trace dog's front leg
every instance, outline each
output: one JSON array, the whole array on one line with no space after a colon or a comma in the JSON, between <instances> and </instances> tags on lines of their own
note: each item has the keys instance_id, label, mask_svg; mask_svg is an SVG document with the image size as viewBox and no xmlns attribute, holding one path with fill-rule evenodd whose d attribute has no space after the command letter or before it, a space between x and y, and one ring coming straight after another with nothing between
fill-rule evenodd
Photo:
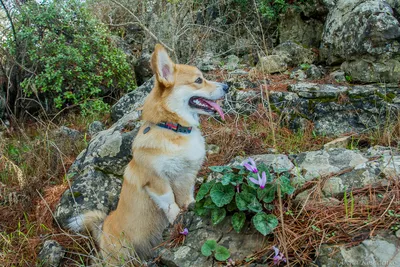
<instances>
[{"instance_id":1,"label":"dog's front leg","mask_svg":"<svg viewBox=\"0 0 400 267\"><path fill-rule=\"evenodd\" d=\"M180 211L180 209L175 201L175 197L173 191L171 187L168 182L162 181L158 181L160 182L155 183L145 186L146 191L159 208L163 210L169 222L172 224L175 220Z\"/></svg>"}]
</instances>

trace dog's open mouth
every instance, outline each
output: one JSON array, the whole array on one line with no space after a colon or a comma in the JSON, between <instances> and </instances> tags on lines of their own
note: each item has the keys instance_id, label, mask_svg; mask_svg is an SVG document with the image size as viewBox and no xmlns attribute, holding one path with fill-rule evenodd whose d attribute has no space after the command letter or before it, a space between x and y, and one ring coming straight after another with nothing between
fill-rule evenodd
<instances>
[{"instance_id":1,"label":"dog's open mouth","mask_svg":"<svg viewBox=\"0 0 400 267\"><path fill-rule=\"evenodd\" d=\"M220 105L215 102L211 100L200 97L191 97L189 101L189 105L194 108L200 109L210 113L215 113L217 112L221 117L224 121L224 114Z\"/></svg>"}]
</instances>

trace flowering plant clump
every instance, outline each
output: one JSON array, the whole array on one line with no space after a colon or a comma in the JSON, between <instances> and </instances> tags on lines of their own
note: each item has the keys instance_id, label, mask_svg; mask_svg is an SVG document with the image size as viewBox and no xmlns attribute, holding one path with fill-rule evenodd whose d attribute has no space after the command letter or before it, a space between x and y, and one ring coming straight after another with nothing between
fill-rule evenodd
<instances>
[{"instance_id":1,"label":"flowering plant clump","mask_svg":"<svg viewBox=\"0 0 400 267\"><path fill-rule=\"evenodd\" d=\"M201 216L210 216L211 220L214 225L221 223L228 214L232 214L231 224L236 232L240 232L245 224L246 220L251 218L252 225L262 234L265 235L272 233L274 229L278 226L278 219L271 212L274 208L273 201L277 197L278 187L280 187L281 197L292 194L294 189L290 182L288 170L283 170L271 169L263 163L257 164L252 158L248 158L239 165L233 167L227 166L214 166L209 168L214 172L222 174L220 178L202 184L196 196L196 205L195 212Z\"/></svg>"}]
</instances>

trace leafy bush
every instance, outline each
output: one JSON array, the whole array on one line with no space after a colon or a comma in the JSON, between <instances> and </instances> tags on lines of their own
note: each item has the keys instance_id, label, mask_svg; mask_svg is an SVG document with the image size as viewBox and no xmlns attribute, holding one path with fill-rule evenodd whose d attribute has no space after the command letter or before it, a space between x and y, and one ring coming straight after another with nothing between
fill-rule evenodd
<instances>
[{"instance_id":1,"label":"leafy bush","mask_svg":"<svg viewBox=\"0 0 400 267\"><path fill-rule=\"evenodd\" d=\"M232 167L226 166L214 166L209 168L213 171L222 175L221 178L203 183L200 188L196 196L196 202L195 213L201 216L210 216L213 224L216 225L223 221L228 212L233 214L231 221L232 226L236 232L240 232L245 224L247 218L251 218L252 224L261 234L266 235L272 233L278 224L277 217L269 212L274 208L272 203L277 196L278 186L280 187L281 197L294 193L294 189L291 185L288 172L284 170L272 170L262 163L257 166L252 159L249 159L241 165Z\"/></svg>"},{"instance_id":2,"label":"leafy bush","mask_svg":"<svg viewBox=\"0 0 400 267\"><path fill-rule=\"evenodd\" d=\"M59 109L67 105L79 105L84 113L108 110L108 105L100 98L106 96L115 96L119 89L129 90L133 88L132 70L127 62L123 52L114 47L107 31L97 20L93 19L82 1L74 0L70 1L45 1L40 4L32 0L22 6L20 11L17 15L15 25L17 29L15 46L12 37L8 38L8 48L14 55L23 54L25 59L24 65L35 72L24 77L21 86L27 97L38 96L52 107Z\"/></svg>"}]
</instances>

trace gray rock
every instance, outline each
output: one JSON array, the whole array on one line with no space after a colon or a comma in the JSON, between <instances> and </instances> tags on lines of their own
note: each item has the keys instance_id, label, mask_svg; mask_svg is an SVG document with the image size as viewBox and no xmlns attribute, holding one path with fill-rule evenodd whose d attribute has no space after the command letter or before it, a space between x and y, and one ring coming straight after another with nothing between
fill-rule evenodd
<instances>
[{"instance_id":1,"label":"gray rock","mask_svg":"<svg viewBox=\"0 0 400 267\"><path fill-rule=\"evenodd\" d=\"M291 41L287 41L287 42L282 43L273 49L272 54L274 55L278 55L290 66L297 66L304 63L309 64L313 63L316 59L316 55L309 49L303 47Z\"/></svg>"},{"instance_id":2,"label":"gray rock","mask_svg":"<svg viewBox=\"0 0 400 267\"><path fill-rule=\"evenodd\" d=\"M222 67L225 69L231 71L233 71L238 68L239 63L240 59L235 55L230 55L225 58L226 62L226 64Z\"/></svg>"},{"instance_id":3,"label":"gray rock","mask_svg":"<svg viewBox=\"0 0 400 267\"><path fill-rule=\"evenodd\" d=\"M153 75L150 62L151 58L151 54L146 52L144 52L137 61L134 68L135 72L136 79L137 85L141 85L151 78Z\"/></svg>"},{"instance_id":4,"label":"gray rock","mask_svg":"<svg viewBox=\"0 0 400 267\"><path fill-rule=\"evenodd\" d=\"M215 70L218 66L220 62L219 58L216 58L213 53L209 52L207 52L202 55L196 58L195 63L196 66L202 71L208 71Z\"/></svg>"},{"instance_id":5,"label":"gray rock","mask_svg":"<svg viewBox=\"0 0 400 267\"><path fill-rule=\"evenodd\" d=\"M345 73L344 71L338 70L336 71L335 71L331 73L330 72L330 77L331 77L337 82L346 82Z\"/></svg>"},{"instance_id":6,"label":"gray rock","mask_svg":"<svg viewBox=\"0 0 400 267\"><path fill-rule=\"evenodd\" d=\"M351 139L351 136L347 136L343 137L337 138L323 145L323 147L326 151L327 150L334 148L347 148Z\"/></svg>"},{"instance_id":7,"label":"gray rock","mask_svg":"<svg viewBox=\"0 0 400 267\"><path fill-rule=\"evenodd\" d=\"M304 81L307 77L306 73L301 69L295 69L297 70L293 70L290 75L290 78L293 79L300 81Z\"/></svg>"},{"instance_id":8,"label":"gray rock","mask_svg":"<svg viewBox=\"0 0 400 267\"><path fill-rule=\"evenodd\" d=\"M378 236L365 240L360 244L356 246L348 248L344 245L322 245L319 252L319 256L317 260L320 266L332 267L335 266L343 267L348 266L369 266L373 267L388 266L400 266L400 253L398 253L398 241L394 235L386 236L379 236Z\"/></svg>"},{"instance_id":9,"label":"gray rock","mask_svg":"<svg viewBox=\"0 0 400 267\"><path fill-rule=\"evenodd\" d=\"M286 62L288 61L287 57L289 57L285 54L283 55L271 55L263 57L260 58L258 63L257 64L256 69L261 72L267 74L275 73L280 72L287 70L288 66Z\"/></svg>"},{"instance_id":10,"label":"gray rock","mask_svg":"<svg viewBox=\"0 0 400 267\"><path fill-rule=\"evenodd\" d=\"M351 61L346 61L341 65L341 69L350 77L352 82L372 83L376 82L391 83L395 83L400 81L400 61L394 59L373 61L369 60L361 59Z\"/></svg>"},{"instance_id":11,"label":"gray rock","mask_svg":"<svg viewBox=\"0 0 400 267\"><path fill-rule=\"evenodd\" d=\"M350 150L342 149L331 149L333 150L326 151L322 150L300 153L297 157L295 161L295 168L292 172L297 175L294 181L296 183L302 183L328 174L335 173L350 167L354 167L362 163L367 162L367 159L359 153ZM301 173L303 175L298 175Z\"/></svg>"},{"instance_id":12,"label":"gray rock","mask_svg":"<svg viewBox=\"0 0 400 267\"><path fill-rule=\"evenodd\" d=\"M381 58L388 59L399 54L400 48L398 39L400 36L400 28L398 20L395 17L392 9L388 4L383 1L373 0L337 0L335 6L330 9L324 28L320 53L322 58L326 59L328 64L336 64L348 60L354 60L358 59L362 56L368 55L377 58Z\"/></svg>"},{"instance_id":13,"label":"gray rock","mask_svg":"<svg viewBox=\"0 0 400 267\"><path fill-rule=\"evenodd\" d=\"M313 79L313 80L322 78L324 76L324 72L322 68L317 66L313 64L311 64L309 68L306 71L306 75L308 79Z\"/></svg>"},{"instance_id":14,"label":"gray rock","mask_svg":"<svg viewBox=\"0 0 400 267\"><path fill-rule=\"evenodd\" d=\"M57 241L51 240L46 240L43 246L38 255L39 262L39 266L48 267L55 267L60 266L61 261L65 254L65 250L64 249Z\"/></svg>"},{"instance_id":15,"label":"gray rock","mask_svg":"<svg viewBox=\"0 0 400 267\"><path fill-rule=\"evenodd\" d=\"M68 171L67 177L72 180L70 188L65 191L55 212L55 218L61 226L65 227L70 218L79 214L84 211L97 209L108 212L116 208L122 183L121 179L126 165L128 164L131 158L131 148L133 140L140 126L138 111L126 115L111 127L110 129L102 131L93 137L86 149L82 151Z\"/></svg>"},{"instance_id":16,"label":"gray rock","mask_svg":"<svg viewBox=\"0 0 400 267\"><path fill-rule=\"evenodd\" d=\"M82 133L81 133L77 130L69 128L65 126L61 126L56 132L57 135L63 136L70 139L75 140L77 140L83 137Z\"/></svg>"},{"instance_id":17,"label":"gray rock","mask_svg":"<svg viewBox=\"0 0 400 267\"><path fill-rule=\"evenodd\" d=\"M323 29L323 23L319 20L311 18L307 18L307 20L303 20L299 11L293 9L289 9L280 19L280 22L278 26L279 36L279 42L282 43L289 41L295 41L307 47L314 47L318 48L320 45Z\"/></svg>"},{"instance_id":18,"label":"gray rock","mask_svg":"<svg viewBox=\"0 0 400 267\"><path fill-rule=\"evenodd\" d=\"M216 145L212 144L206 144L206 152L208 155L217 154L220 152L220 147Z\"/></svg>"},{"instance_id":19,"label":"gray rock","mask_svg":"<svg viewBox=\"0 0 400 267\"><path fill-rule=\"evenodd\" d=\"M262 162L263 163L267 166L271 168L277 173L281 173L287 171L292 171L295 167L291 160L289 159L287 155L281 154L262 154L260 155L255 155L251 156L257 164ZM233 160L232 161L229 165L236 166L234 165L239 165L247 158L238 156Z\"/></svg>"},{"instance_id":20,"label":"gray rock","mask_svg":"<svg viewBox=\"0 0 400 267\"><path fill-rule=\"evenodd\" d=\"M98 121L95 121L93 122L89 125L88 130L89 135L93 136L99 132L104 130L105 128L104 124L102 122Z\"/></svg>"},{"instance_id":21,"label":"gray rock","mask_svg":"<svg viewBox=\"0 0 400 267\"><path fill-rule=\"evenodd\" d=\"M288 90L288 91L297 93L300 97L309 98L330 98L334 99L338 97L340 93L344 93L349 90L349 88L344 86L338 86L326 84L306 83L302 82L304 83L296 83L298 84L289 85Z\"/></svg>"},{"instance_id":22,"label":"gray rock","mask_svg":"<svg viewBox=\"0 0 400 267\"><path fill-rule=\"evenodd\" d=\"M145 98L149 92L150 92L154 85L154 77L149 80L133 91L123 96L117 103L112 106L111 111L111 119L115 122L122 118L126 114L128 114L136 110L141 107L144 103Z\"/></svg>"},{"instance_id":23,"label":"gray rock","mask_svg":"<svg viewBox=\"0 0 400 267\"><path fill-rule=\"evenodd\" d=\"M219 245L225 246L230 252L232 260L241 260L263 246L263 239L261 235L255 232L250 226L250 224L245 225L241 233L239 234L232 230L230 224L231 217L227 216L219 225L213 226L208 218L197 217L191 210L183 216L183 227L188 228L189 232L185 239L184 244L175 248L160 248L158 252L159 254L161 263L168 267L183 267L200 266L198 267L214 266L214 262L213 257L206 257L201 254L201 247L205 241L212 239L217 241ZM169 236L170 229L165 230L165 236Z\"/></svg>"}]
</instances>

